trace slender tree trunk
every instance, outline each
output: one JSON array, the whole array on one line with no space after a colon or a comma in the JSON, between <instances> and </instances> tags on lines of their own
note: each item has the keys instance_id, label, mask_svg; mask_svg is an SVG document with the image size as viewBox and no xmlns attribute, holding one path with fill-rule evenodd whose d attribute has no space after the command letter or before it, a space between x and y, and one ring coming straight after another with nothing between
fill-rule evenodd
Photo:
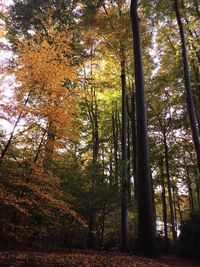
<instances>
[{"instance_id":1,"label":"slender tree trunk","mask_svg":"<svg viewBox=\"0 0 200 267\"><path fill-rule=\"evenodd\" d=\"M131 163L130 165L131 159L131 150L130 145L131 147L130 138L130 121L128 118L127 125L127 184L128 200L128 204L130 207L131 201Z\"/></svg>"},{"instance_id":2,"label":"slender tree trunk","mask_svg":"<svg viewBox=\"0 0 200 267\"><path fill-rule=\"evenodd\" d=\"M172 185L172 198L173 204L174 216L174 220L175 230L177 234L178 225L177 212L176 206L177 204L176 198L176 194L174 185ZM176 243L175 244L176 246Z\"/></svg>"},{"instance_id":3,"label":"slender tree trunk","mask_svg":"<svg viewBox=\"0 0 200 267\"><path fill-rule=\"evenodd\" d=\"M181 209L181 207L178 195L177 193L176 201L177 199L176 203L177 202L178 211L179 213L180 222L182 225L183 219L183 215Z\"/></svg>"},{"instance_id":4,"label":"slender tree trunk","mask_svg":"<svg viewBox=\"0 0 200 267\"><path fill-rule=\"evenodd\" d=\"M117 109L116 110L116 125L118 126L118 130L119 140L122 140L122 131L121 127L122 123L121 120L120 115Z\"/></svg>"},{"instance_id":5,"label":"slender tree trunk","mask_svg":"<svg viewBox=\"0 0 200 267\"><path fill-rule=\"evenodd\" d=\"M136 130L135 113L135 98L134 87L130 88L131 103L129 108L128 97L127 100L127 111L129 115L131 123L131 133L132 151L132 167L133 171L134 185L134 201L136 206L137 204L137 190L136 192L137 187L136 182L137 184L136 175Z\"/></svg>"},{"instance_id":6,"label":"slender tree trunk","mask_svg":"<svg viewBox=\"0 0 200 267\"><path fill-rule=\"evenodd\" d=\"M10 136L4 147L1 152L0 159L0 165L1 165L4 158L12 142L14 135L14 131L15 133L16 127L17 127L20 120L21 120L21 114L22 116L21 112L17 119L13 127L13 129L11 133L10 132Z\"/></svg>"},{"instance_id":7,"label":"slender tree trunk","mask_svg":"<svg viewBox=\"0 0 200 267\"><path fill-rule=\"evenodd\" d=\"M116 184L114 180L113 182L113 167L112 152L112 148L110 148L109 164L109 174L111 183L114 184L112 183Z\"/></svg>"},{"instance_id":8,"label":"slender tree trunk","mask_svg":"<svg viewBox=\"0 0 200 267\"><path fill-rule=\"evenodd\" d=\"M94 205L95 195L96 185L97 165L98 159L99 145L99 141L98 122L97 113L97 109L95 106L95 113L91 113L93 114L93 132L92 136L93 142L93 159L92 166L93 164L92 177L92 185L90 199L89 209L88 228L87 238L86 243L86 247L89 249L94 249L95 247L94 233L95 209Z\"/></svg>"},{"instance_id":9,"label":"slender tree trunk","mask_svg":"<svg viewBox=\"0 0 200 267\"><path fill-rule=\"evenodd\" d=\"M126 119L126 107L127 109L126 102L126 81L125 66L125 62L124 47L121 43L121 58L122 56L121 65L121 75L122 95L122 141L121 145L122 149L122 168L121 189L121 251L126 252L128 251L128 246L129 248L128 241L128 203L127 172L127 155L126 128L127 124Z\"/></svg>"},{"instance_id":10,"label":"slender tree trunk","mask_svg":"<svg viewBox=\"0 0 200 267\"><path fill-rule=\"evenodd\" d=\"M0 157L0 165L1 165L4 158L6 154L12 143L14 137L15 131L20 121L24 116L23 112L21 111L18 116L13 126L13 128L10 134L9 138L6 143L4 147L1 152ZM33 90L30 90L24 104L25 107L29 101L32 91Z\"/></svg>"},{"instance_id":11,"label":"slender tree trunk","mask_svg":"<svg viewBox=\"0 0 200 267\"><path fill-rule=\"evenodd\" d=\"M107 202L105 199L102 213L102 216L101 221L102 219L101 225L100 240L100 246L99 244L100 249L102 249L104 234L105 224L106 210L106 206Z\"/></svg>"},{"instance_id":12,"label":"slender tree trunk","mask_svg":"<svg viewBox=\"0 0 200 267\"><path fill-rule=\"evenodd\" d=\"M193 194L191 184L189 169L189 167L186 163L184 158L185 169L186 173L186 183L188 188L189 198L190 212L192 216L194 213L194 205Z\"/></svg>"},{"instance_id":13,"label":"slender tree trunk","mask_svg":"<svg viewBox=\"0 0 200 267\"><path fill-rule=\"evenodd\" d=\"M198 130L197 125L197 121L195 111L192 94L191 89L191 85L189 67L187 52L186 42L185 37L184 30L180 13L179 11L178 0L174 0L174 7L176 15L178 25L180 34L181 42L182 54L184 73L184 78L186 94L186 98L187 102L188 112L191 128L193 141L196 153L197 159L197 163L199 175L200 175L200 144Z\"/></svg>"},{"instance_id":14,"label":"slender tree trunk","mask_svg":"<svg viewBox=\"0 0 200 267\"><path fill-rule=\"evenodd\" d=\"M38 147L36 151L36 154L34 158L34 162L37 163L39 156L41 151L42 145L44 141L46 133L46 131L44 131L42 135L42 137Z\"/></svg>"},{"instance_id":15,"label":"slender tree trunk","mask_svg":"<svg viewBox=\"0 0 200 267\"><path fill-rule=\"evenodd\" d=\"M196 186L196 191L197 205L197 210L200 210L200 183L198 178L196 176L196 182L195 180Z\"/></svg>"},{"instance_id":16,"label":"slender tree trunk","mask_svg":"<svg viewBox=\"0 0 200 267\"><path fill-rule=\"evenodd\" d=\"M50 121L48 126L47 133L47 138L45 146L45 156L43 164L44 170L47 171L50 169L52 163L53 155L55 147L55 144L56 132L52 122Z\"/></svg>"},{"instance_id":17,"label":"slender tree trunk","mask_svg":"<svg viewBox=\"0 0 200 267\"><path fill-rule=\"evenodd\" d=\"M153 183L152 172L150 169L151 181L151 185L152 199L153 213L154 230L156 233L156 216L157 218L156 211L155 196L154 186Z\"/></svg>"},{"instance_id":18,"label":"slender tree trunk","mask_svg":"<svg viewBox=\"0 0 200 267\"><path fill-rule=\"evenodd\" d=\"M168 152L168 147L167 143L165 130L163 130L163 136L164 148L165 166L166 170L167 184L169 199L170 215L170 219L172 230L173 241L176 246L177 236L175 228L174 213L173 205L172 190L170 175L169 165Z\"/></svg>"},{"instance_id":19,"label":"slender tree trunk","mask_svg":"<svg viewBox=\"0 0 200 267\"><path fill-rule=\"evenodd\" d=\"M137 128L137 183L138 205L138 230L139 244L141 252L144 256L151 257L157 257L155 235L153 217L152 195L151 188L151 180L149 162L148 134L147 131L147 113L145 96L144 91L144 82L143 71L142 54L140 33L140 29L139 20L137 12L137 0L131 0L131 15L132 25L134 44L134 59L135 71L136 93L136 106Z\"/></svg>"},{"instance_id":20,"label":"slender tree trunk","mask_svg":"<svg viewBox=\"0 0 200 267\"><path fill-rule=\"evenodd\" d=\"M194 95L194 103L197 120L197 123L199 131L200 133L200 111L199 102L197 98L196 99Z\"/></svg>"},{"instance_id":21,"label":"slender tree trunk","mask_svg":"<svg viewBox=\"0 0 200 267\"><path fill-rule=\"evenodd\" d=\"M116 118L116 116L114 112L112 114L112 131L113 139L114 155L114 159L115 175L115 184L118 185L119 172L118 155L118 126L116 125L116 121L117 122L115 118Z\"/></svg>"},{"instance_id":22,"label":"slender tree trunk","mask_svg":"<svg viewBox=\"0 0 200 267\"><path fill-rule=\"evenodd\" d=\"M134 188L134 196L135 204L137 207L137 187L136 170L136 151L137 147L136 140L136 128L135 111L135 97L134 86L132 86L131 91L131 110L130 114L131 122L131 126L132 150L132 154L133 170Z\"/></svg>"},{"instance_id":23,"label":"slender tree trunk","mask_svg":"<svg viewBox=\"0 0 200 267\"><path fill-rule=\"evenodd\" d=\"M92 127L92 142L93 146L92 151L93 149L92 164L92 176L90 197L89 206L88 227L87 235L86 240L86 248L89 249L94 249L95 247L95 238L94 234L95 222L95 203L96 185L96 180L98 164L99 144L99 133L98 112L98 108L96 96L96 90L94 84L91 84L91 91L92 99L88 104L88 112L90 120ZM93 77L93 49L91 49L91 77Z\"/></svg>"},{"instance_id":24,"label":"slender tree trunk","mask_svg":"<svg viewBox=\"0 0 200 267\"><path fill-rule=\"evenodd\" d=\"M135 112L136 114L135 107L135 94L133 86L132 88L131 106L132 111L131 114L132 114L131 119L132 137L132 143L133 149L132 153L133 167L134 185L134 189L135 203L137 206L137 187L136 170L136 163L137 153L136 134L136 121Z\"/></svg>"},{"instance_id":25,"label":"slender tree trunk","mask_svg":"<svg viewBox=\"0 0 200 267\"><path fill-rule=\"evenodd\" d=\"M194 3L197 14L199 17L200 19L200 13L199 9L198 0L195 0Z\"/></svg>"},{"instance_id":26,"label":"slender tree trunk","mask_svg":"<svg viewBox=\"0 0 200 267\"><path fill-rule=\"evenodd\" d=\"M161 158L160 166L161 174L161 178L162 194L161 192L162 206L163 215L164 229L165 245L164 244L165 248L164 247L166 253L167 252L169 251L169 242L168 235L167 218L167 207L166 198L165 181L164 172L164 168L163 163L164 165L163 158Z\"/></svg>"},{"instance_id":27,"label":"slender tree trunk","mask_svg":"<svg viewBox=\"0 0 200 267\"><path fill-rule=\"evenodd\" d=\"M104 141L103 139L101 145L101 149L102 163L102 184L104 182L105 168L106 164L105 163L105 150Z\"/></svg>"}]
</instances>

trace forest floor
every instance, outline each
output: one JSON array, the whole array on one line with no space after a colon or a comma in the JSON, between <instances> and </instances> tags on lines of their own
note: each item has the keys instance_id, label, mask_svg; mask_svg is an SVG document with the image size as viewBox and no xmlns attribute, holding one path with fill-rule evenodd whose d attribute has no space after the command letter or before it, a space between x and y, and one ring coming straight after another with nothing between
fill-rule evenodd
<instances>
[{"instance_id":1,"label":"forest floor","mask_svg":"<svg viewBox=\"0 0 200 267\"><path fill-rule=\"evenodd\" d=\"M10 250L8 251L0 251L0 267L173 267L200 267L200 262L195 261L191 260L184 260L178 257L174 256L163 256L161 261L147 259L139 257L116 253L100 253L92 251L54 251L44 251L18 250Z\"/></svg>"}]
</instances>

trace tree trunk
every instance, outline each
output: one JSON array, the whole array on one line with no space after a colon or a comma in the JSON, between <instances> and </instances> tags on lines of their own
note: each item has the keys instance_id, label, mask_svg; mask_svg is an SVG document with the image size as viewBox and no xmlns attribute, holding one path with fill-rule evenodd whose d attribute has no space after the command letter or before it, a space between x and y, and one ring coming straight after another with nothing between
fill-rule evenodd
<instances>
[{"instance_id":1,"label":"tree trunk","mask_svg":"<svg viewBox=\"0 0 200 267\"><path fill-rule=\"evenodd\" d=\"M183 215L181 209L181 207L179 199L178 192L176 197L177 199L177 204L179 215L181 225L183 222Z\"/></svg>"},{"instance_id":2,"label":"tree trunk","mask_svg":"<svg viewBox=\"0 0 200 267\"><path fill-rule=\"evenodd\" d=\"M170 215L170 219L172 230L173 241L176 246L177 237L176 230L175 230L174 213L173 204L172 193L172 189L170 175L169 165L168 152L168 147L167 143L165 130L163 130L163 135L164 149L165 165L166 171L167 183L169 199Z\"/></svg>"},{"instance_id":3,"label":"tree trunk","mask_svg":"<svg viewBox=\"0 0 200 267\"><path fill-rule=\"evenodd\" d=\"M114 160L115 176L115 184L118 185L119 179L118 181L119 176L119 172L118 155L118 127L116 123L117 123L116 116L114 112L112 114L112 131L113 139L114 155Z\"/></svg>"},{"instance_id":4,"label":"tree trunk","mask_svg":"<svg viewBox=\"0 0 200 267\"><path fill-rule=\"evenodd\" d=\"M147 117L146 102L144 92L144 82L143 71L142 54L140 33L140 29L139 20L137 12L137 0L131 0L131 15L132 25L134 44L134 61L135 71L136 93L136 106L137 128L137 183L138 205L138 234L140 250L143 255L147 257L155 257L157 256L154 227L153 214L151 184L149 161L148 135L147 130Z\"/></svg>"},{"instance_id":5,"label":"tree trunk","mask_svg":"<svg viewBox=\"0 0 200 267\"><path fill-rule=\"evenodd\" d=\"M9 149L13 139L15 130L16 130L16 126L17 127L20 120L21 120L21 114L22 116L21 112L17 119L13 127L13 129L11 133L10 132L10 136L4 147L1 152L0 159L0 165L1 165L4 158L8 150Z\"/></svg>"},{"instance_id":6,"label":"tree trunk","mask_svg":"<svg viewBox=\"0 0 200 267\"><path fill-rule=\"evenodd\" d=\"M23 112L21 111L18 116L11 132L9 138L1 152L0 159L0 165L1 165L4 158L6 154L12 143L14 136L15 131L20 121L24 116ZM32 90L30 90L26 99L24 103L24 105L25 107L28 103L32 92Z\"/></svg>"},{"instance_id":7,"label":"tree trunk","mask_svg":"<svg viewBox=\"0 0 200 267\"><path fill-rule=\"evenodd\" d=\"M126 102L126 81L125 66L125 62L124 47L121 43L121 59L122 57L121 64L121 75L122 95L122 141L121 145L122 151L122 168L121 189L121 251L123 252L127 252L128 250L128 203L127 172L127 152L126 131L126 124L127 126L126 117L126 107L127 109Z\"/></svg>"},{"instance_id":8,"label":"tree trunk","mask_svg":"<svg viewBox=\"0 0 200 267\"><path fill-rule=\"evenodd\" d=\"M98 159L99 145L99 141L98 122L97 113L96 100L95 102L95 112L96 113L92 112L93 118L93 124L92 122L93 129L92 133L93 147L93 159L92 163L93 167L92 174L92 185L90 198L89 209L88 228L88 230L86 242L86 248L90 249L94 249L95 248L94 233L94 227L95 215L94 204L96 185L97 165Z\"/></svg>"},{"instance_id":9,"label":"tree trunk","mask_svg":"<svg viewBox=\"0 0 200 267\"><path fill-rule=\"evenodd\" d=\"M165 241L164 248L165 252L168 252L169 250L169 244L168 235L167 218L167 207L166 198L165 181L164 172L164 168L163 163L164 165L163 158L161 158L160 167L161 174L161 178L162 194L161 192L162 206L164 227L164 233Z\"/></svg>"},{"instance_id":10,"label":"tree trunk","mask_svg":"<svg viewBox=\"0 0 200 267\"><path fill-rule=\"evenodd\" d=\"M174 0L174 7L176 15L178 25L180 34L181 42L182 54L184 73L184 77L186 96L187 104L190 123L192 134L193 141L196 153L198 170L200 176L200 144L198 130L197 125L197 121L193 100L191 89L191 85L189 67L187 52L186 42L185 37L183 26L180 13L179 10L178 4L178 0Z\"/></svg>"},{"instance_id":11,"label":"tree trunk","mask_svg":"<svg viewBox=\"0 0 200 267\"><path fill-rule=\"evenodd\" d=\"M55 127L54 127L52 122L50 121L48 126L47 133L47 138L45 146L45 155L43 165L45 171L48 171L50 168L52 163L53 155L55 147L55 143L56 133Z\"/></svg>"},{"instance_id":12,"label":"tree trunk","mask_svg":"<svg viewBox=\"0 0 200 267\"><path fill-rule=\"evenodd\" d=\"M135 112L136 114L135 107L135 94L133 86L132 88L131 106L132 111L131 114L132 114L131 119L132 137L132 146L133 150L132 154L133 166L134 186L134 190L135 204L137 207L137 187L136 170L136 162L137 154L136 149L137 151L136 136L136 121Z\"/></svg>"},{"instance_id":13,"label":"tree trunk","mask_svg":"<svg viewBox=\"0 0 200 267\"><path fill-rule=\"evenodd\" d=\"M37 163L41 150L45 137L46 133L46 131L44 131L42 135L42 137L40 141L39 145L36 151L36 154L34 158L34 163Z\"/></svg>"},{"instance_id":14,"label":"tree trunk","mask_svg":"<svg viewBox=\"0 0 200 267\"><path fill-rule=\"evenodd\" d=\"M104 234L105 224L106 210L106 206L107 202L105 199L103 208L102 212L101 225L100 237L99 248L102 249Z\"/></svg>"},{"instance_id":15,"label":"tree trunk","mask_svg":"<svg viewBox=\"0 0 200 267\"><path fill-rule=\"evenodd\" d=\"M186 183L188 188L189 198L190 212L192 216L194 213L194 204L193 195L191 183L189 170L189 166L187 164L186 166L185 158L184 160L186 175Z\"/></svg>"},{"instance_id":16,"label":"tree trunk","mask_svg":"<svg viewBox=\"0 0 200 267\"><path fill-rule=\"evenodd\" d=\"M195 209L200 210L200 183L198 177L196 177L196 182L195 180L196 186L196 192L197 204L197 208Z\"/></svg>"},{"instance_id":17,"label":"tree trunk","mask_svg":"<svg viewBox=\"0 0 200 267\"><path fill-rule=\"evenodd\" d=\"M200 111L199 102L196 96L194 96L194 104L197 120L197 125L200 132Z\"/></svg>"},{"instance_id":18,"label":"tree trunk","mask_svg":"<svg viewBox=\"0 0 200 267\"><path fill-rule=\"evenodd\" d=\"M137 193L136 188L137 190L136 179L136 130L135 113L135 97L134 88L133 85L131 89L130 87L130 92L131 100L130 107L128 101L128 96L127 99L127 110L131 123L131 133L132 151L132 167L133 171L134 187L134 201L136 206L137 204Z\"/></svg>"},{"instance_id":19,"label":"tree trunk","mask_svg":"<svg viewBox=\"0 0 200 267\"><path fill-rule=\"evenodd\" d=\"M127 125L127 186L128 200L128 204L130 207L131 201L131 163L130 165L131 159L131 150L130 145L131 147L130 136L130 121L128 118Z\"/></svg>"},{"instance_id":20,"label":"tree trunk","mask_svg":"<svg viewBox=\"0 0 200 267\"><path fill-rule=\"evenodd\" d=\"M153 215L154 229L155 233L156 231L156 215L157 217L156 212L156 208L155 199L155 195L153 181L151 167L150 169L151 183L152 200L153 211Z\"/></svg>"},{"instance_id":21,"label":"tree trunk","mask_svg":"<svg viewBox=\"0 0 200 267\"><path fill-rule=\"evenodd\" d=\"M177 214L176 204L177 206L176 196L175 187L176 186L172 185L172 198L173 204L174 216L174 220L175 230L177 234L178 225ZM175 245L176 245L176 244L174 241Z\"/></svg>"},{"instance_id":22,"label":"tree trunk","mask_svg":"<svg viewBox=\"0 0 200 267\"><path fill-rule=\"evenodd\" d=\"M95 247L95 238L94 234L95 222L95 205L96 183L97 170L98 166L99 142L99 133L98 112L98 108L96 96L96 90L94 84L91 84L91 94L92 98L88 103L88 113L90 120L90 121L92 128L92 142L93 146L92 150L93 154L92 159L92 171L91 188L89 206L88 227L88 229L86 239L86 248L89 249L94 249ZM93 47L91 50L91 79L93 76Z\"/></svg>"}]
</instances>

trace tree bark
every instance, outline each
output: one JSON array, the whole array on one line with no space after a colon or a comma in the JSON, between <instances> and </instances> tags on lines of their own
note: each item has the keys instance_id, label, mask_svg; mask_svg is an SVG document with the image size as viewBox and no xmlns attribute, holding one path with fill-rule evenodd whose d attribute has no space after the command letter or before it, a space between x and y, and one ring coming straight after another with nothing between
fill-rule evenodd
<instances>
[{"instance_id":1,"label":"tree bark","mask_svg":"<svg viewBox=\"0 0 200 267\"><path fill-rule=\"evenodd\" d=\"M47 171L50 169L52 163L53 155L55 147L55 143L56 133L55 127L54 127L52 122L50 120L46 133L47 131L47 138L45 146L45 155L43 163L44 170Z\"/></svg>"},{"instance_id":2,"label":"tree bark","mask_svg":"<svg viewBox=\"0 0 200 267\"><path fill-rule=\"evenodd\" d=\"M161 178L162 194L161 192L162 206L164 227L164 234L165 242L164 246L165 252L168 252L169 250L169 242L168 235L167 218L167 207L166 198L165 181L164 172L164 168L163 164L164 165L163 159L161 156L160 168L161 174Z\"/></svg>"},{"instance_id":3,"label":"tree bark","mask_svg":"<svg viewBox=\"0 0 200 267\"><path fill-rule=\"evenodd\" d=\"M115 176L115 184L118 185L119 179L118 181L119 177L119 172L118 155L118 129L116 117L116 115L113 111L112 116L112 131L113 139L114 155L114 160Z\"/></svg>"},{"instance_id":4,"label":"tree bark","mask_svg":"<svg viewBox=\"0 0 200 267\"><path fill-rule=\"evenodd\" d=\"M136 106L137 128L137 183L138 205L138 232L139 244L140 250L143 255L147 257L155 257L157 256L154 227L153 214L151 184L149 161L148 135L147 130L147 113L145 96L144 91L144 81L143 72L142 53L141 44L140 29L139 20L137 12L137 0L131 0L131 15L132 25L134 44L134 61L135 71L136 93Z\"/></svg>"},{"instance_id":5,"label":"tree bark","mask_svg":"<svg viewBox=\"0 0 200 267\"><path fill-rule=\"evenodd\" d=\"M197 206L197 210L199 210L200 208L200 183L198 178L196 176L195 184L196 182L196 186L195 190L196 188L196 192Z\"/></svg>"},{"instance_id":6,"label":"tree bark","mask_svg":"<svg viewBox=\"0 0 200 267\"><path fill-rule=\"evenodd\" d=\"M135 95L134 88L132 88L131 106L132 112L131 120L132 136L132 142L133 150L132 154L133 166L134 186L134 190L135 204L137 207L137 187L136 170L136 164L137 152L136 135L136 121L135 112L136 114L135 107Z\"/></svg>"},{"instance_id":7,"label":"tree bark","mask_svg":"<svg viewBox=\"0 0 200 267\"><path fill-rule=\"evenodd\" d=\"M4 147L1 152L0 159L0 165L1 165L4 158L6 154L12 143L14 136L15 131L20 121L24 116L23 112L21 111L18 116L13 126L13 128L10 134L9 138L6 143ZM30 90L26 99L24 103L24 107L25 106L28 104L32 91L33 90Z\"/></svg>"},{"instance_id":8,"label":"tree bark","mask_svg":"<svg viewBox=\"0 0 200 267\"><path fill-rule=\"evenodd\" d=\"M127 186L128 200L128 204L130 207L131 203L131 163L130 165L131 159L131 149L130 145L131 147L130 134L130 121L128 118L127 125Z\"/></svg>"},{"instance_id":9,"label":"tree bark","mask_svg":"<svg viewBox=\"0 0 200 267\"><path fill-rule=\"evenodd\" d=\"M124 47L122 43L121 46L121 74L122 96L122 140L121 144L122 152L122 167L121 188L121 251L123 252L127 252L129 248L128 241L128 198L127 177L127 146L126 137L127 131L126 110L127 106L126 105L126 83L125 62Z\"/></svg>"},{"instance_id":10,"label":"tree bark","mask_svg":"<svg viewBox=\"0 0 200 267\"><path fill-rule=\"evenodd\" d=\"M94 234L95 220L95 202L94 204L95 198L97 169L99 149L99 131L98 112L98 108L96 96L96 90L94 85L92 82L91 87L91 93L92 99L88 103L88 113L90 121L92 128L92 142L93 146L92 151L92 171L91 188L89 206L88 227L88 229L86 239L86 248L89 249L94 249L95 247L95 238ZM91 68L90 73L92 79L93 77L93 47L91 50Z\"/></svg>"},{"instance_id":11,"label":"tree bark","mask_svg":"<svg viewBox=\"0 0 200 267\"><path fill-rule=\"evenodd\" d=\"M186 165L185 158L184 160L186 175L186 183L188 188L189 198L190 211L191 215L193 215L195 211L194 206L193 194L192 189L190 175L189 171L189 167L190 166Z\"/></svg>"},{"instance_id":12,"label":"tree bark","mask_svg":"<svg viewBox=\"0 0 200 267\"><path fill-rule=\"evenodd\" d=\"M190 75L189 66L186 43L184 30L180 13L178 4L178 0L174 0L174 7L175 11L180 34L181 41L182 55L183 64L184 72L184 77L186 96L187 104L190 123L192 134L193 141L197 159L197 163L199 175L200 175L200 146L199 135L197 125L197 120L196 116L195 111L192 94L191 87Z\"/></svg>"},{"instance_id":13,"label":"tree bark","mask_svg":"<svg viewBox=\"0 0 200 267\"><path fill-rule=\"evenodd\" d=\"M94 220L95 215L94 204L96 184L97 166L98 159L99 145L99 134L98 127L97 108L97 104L95 100L95 112L96 113L92 112L93 117L92 118L92 124L93 130L92 130L93 150L93 159L92 163L93 167L92 174L92 185L90 198L89 209L88 228L87 238L86 243L86 247L89 249L93 249L95 248L94 237L94 224L95 218Z\"/></svg>"},{"instance_id":14,"label":"tree bark","mask_svg":"<svg viewBox=\"0 0 200 267\"><path fill-rule=\"evenodd\" d=\"M134 88L133 85L131 89L130 87L130 94L131 98L130 107L128 101L128 96L127 99L127 111L130 118L131 124L131 133L132 151L132 167L133 171L134 187L134 196L135 206L137 206L137 191L136 168L136 129L135 112L135 97Z\"/></svg>"},{"instance_id":15,"label":"tree bark","mask_svg":"<svg viewBox=\"0 0 200 267\"><path fill-rule=\"evenodd\" d=\"M172 230L173 241L176 246L177 236L175 228L174 215L173 202L172 193L172 189L170 175L169 164L168 151L168 147L167 143L166 134L165 130L163 130L163 136L164 148L165 166L166 170L167 184L169 199L170 215L170 219Z\"/></svg>"}]
</instances>

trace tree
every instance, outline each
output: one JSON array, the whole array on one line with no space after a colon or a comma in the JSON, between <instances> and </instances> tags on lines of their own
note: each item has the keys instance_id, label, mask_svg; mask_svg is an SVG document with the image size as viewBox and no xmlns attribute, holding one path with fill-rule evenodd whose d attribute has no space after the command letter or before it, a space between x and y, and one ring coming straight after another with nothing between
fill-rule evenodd
<instances>
[{"instance_id":1,"label":"tree","mask_svg":"<svg viewBox=\"0 0 200 267\"><path fill-rule=\"evenodd\" d=\"M140 35L140 30L139 19L137 11L137 0L131 0L131 15L133 35L134 49L135 82L136 84L136 109L137 131L137 170L136 168L137 176L137 183L138 205L138 219L139 243L141 251L145 256L150 257L155 257L156 255L155 232L153 220L152 194L151 189L151 179L149 167L149 151L148 144L147 121L147 117L146 104L144 92L144 81L143 72L142 53Z\"/></svg>"},{"instance_id":2,"label":"tree","mask_svg":"<svg viewBox=\"0 0 200 267\"><path fill-rule=\"evenodd\" d=\"M174 0L174 8L176 15L178 25L180 34L181 42L182 55L184 74L184 80L185 84L186 98L189 118L193 141L196 153L197 159L197 164L199 172L200 174L200 143L198 130L197 125L197 120L195 110L192 93L191 88L191 81L190 75L188 58L187 53L187 48L186 43L184 30L180 13L178 4L178 0Z\"/></svg>"},{"instance_id":3,"label":"tree","mask_svg":"<svg viewBox=\"0 0 200 267\"><path fill-rule=\"evenodd\" d=\"M27 90L30 90L29 102L26 108L27 114L33 118L37 119L37 124L39 124L45 134L45 138L41 136L43 141L44 151L43 161L45 169L49 169L55 149L62 146L62 141L63 137L70 137L72 127L77 127L75 120L77 112L76 108L76 95L74 87L75 77L75 68L66 53L70 53L69 42L66 37L63 39L63 33L52 33L52 37L51 41L45 40L40 35L34 36L30 40L23 42L19 48L19 56L18 64L15 70L15 74L19 82L21 82L21 86L18 90L18 97L22 99L27 94ZM57 111L55 115L55 108L57 108Z\"/></svg>"}]
</instances>

